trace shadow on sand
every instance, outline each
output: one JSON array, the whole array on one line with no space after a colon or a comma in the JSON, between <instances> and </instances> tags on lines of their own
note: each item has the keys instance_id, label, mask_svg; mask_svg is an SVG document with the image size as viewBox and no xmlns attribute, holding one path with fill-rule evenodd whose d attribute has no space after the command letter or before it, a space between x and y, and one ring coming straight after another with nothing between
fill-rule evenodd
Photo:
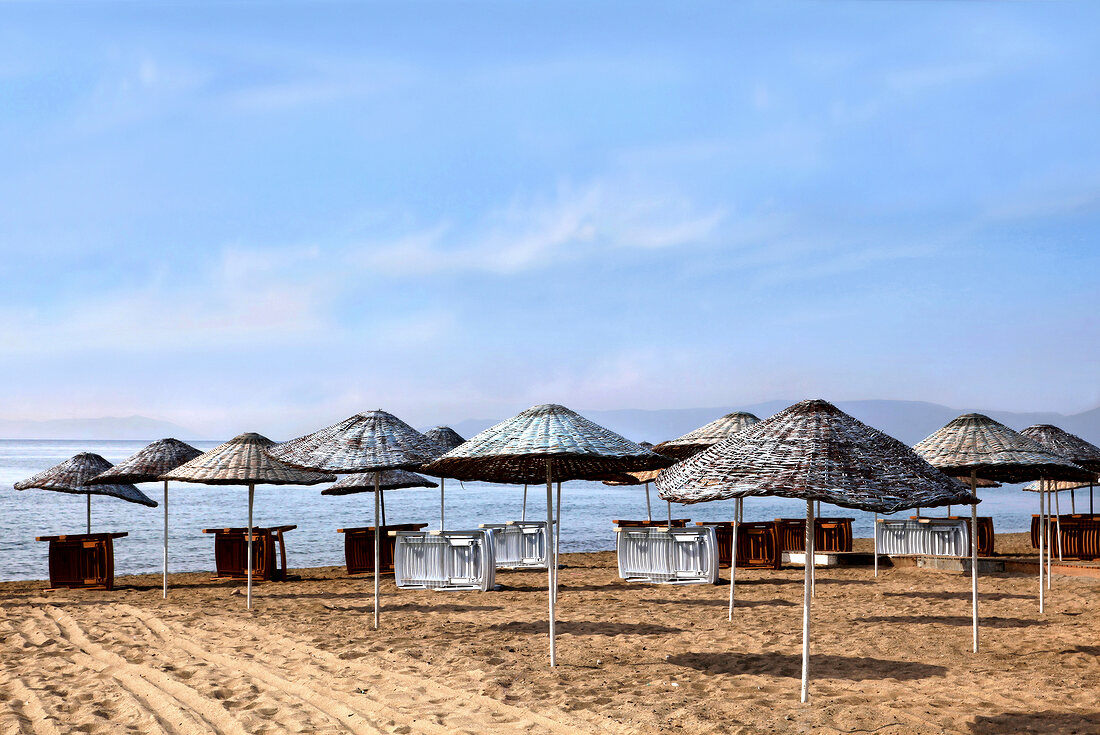
<instances>
[{"instance_id":1,"label":"shadow on sand","mask_svg":"<svg viewBox=\"0 0 1100 735\"><path fill-rule=\"evenodd\" d=\"M812 679L843 679L855 681L894 679L901 681L945 676L947 667L920 663L864 657L828 655L811 655L810 662ZM801 678L801 655L780 653L750 654L733 652L717 653L697 653L689 652L671 656L667 659L669 663L692 668L714 675L761 675L777 677Z\"/></svg>"}]
</instances>

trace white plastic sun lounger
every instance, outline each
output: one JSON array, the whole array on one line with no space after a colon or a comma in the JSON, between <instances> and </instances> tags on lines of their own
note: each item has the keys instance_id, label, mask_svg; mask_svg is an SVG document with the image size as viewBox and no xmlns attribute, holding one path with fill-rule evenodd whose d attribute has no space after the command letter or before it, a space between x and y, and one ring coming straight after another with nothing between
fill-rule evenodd
<instances>
[{"instance_id":1,"label":"white plastic sun lounger","mask_svg":"<svg viewBox=\"0 0 1100 735\"><path fill-rule=\"evenodd\" d=\"M485 529L467 531L403 531L391 532L396 538L394 557L395 582L398 588L445 590L490 590L495 584L494 546L491 533Z\"/></svg>"},{"instance_id":2,"label":"white plastic sun lounger","mask_svg":"<svg viewBox=\"0 0 1100 735\"><path fill-rule=\"evenodd\" d=\"M617 547L619 576L628 581L676 584L715 584L718 579L718 564L717 541L714 528L708 525L690 528L647 527L617 527Z\"/></svg>"},{"instance_id":3,"label":"white plastic sun lounger","mask_svg":"<svg viewBox=\"0 0 1100 735\"><path fill-rule=\"evenodd\" d=\"M492 533L496 567L511 569L521 568L528 569L547 568L547 554L548 542L547 525L545 521L512 521L507 523L493 524L480 524L480 528L488 530Z\"/></svg>"},{"instance_id":4,"label":"white plastic sun lounger","mask_svg":"<svg viewBox=\"0 0 1100 735\"><path fill-rule=\"evenodd\" d=\"M967 520L961 519L924 518L903 520L879 519L878 541L877 545L879 554L910 555L965 556L970 555L970 534Z\"/></svg>"}]
</instances>

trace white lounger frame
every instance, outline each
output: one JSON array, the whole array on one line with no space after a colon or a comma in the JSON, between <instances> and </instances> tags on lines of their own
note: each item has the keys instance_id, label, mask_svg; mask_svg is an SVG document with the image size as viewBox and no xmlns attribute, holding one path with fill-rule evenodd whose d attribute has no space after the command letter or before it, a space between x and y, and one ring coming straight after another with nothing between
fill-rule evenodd
<instances>
[{"instance_id":1,"label":"white lounger frame","mask_svg":"<svg viewBox=\"0 0 1100 735\"><path fill-rule=\"evenodd\" d=\"M496 567L511 569L547 569L547 560L548 538L546 521L511 521L506 523L496 524L480 524L480 528L488 530L492 533Z\"/></svg>"},{"instance_id":2,"label":"white lounger frame","mask_svg":"<svg viewBox=\"0 0 1100 735\"><path fill-rule=\"evenodd\" d=\"M409 589L457 590L474 590L487 591L495 585L495 568L493 539L490 531L479 529L464 531L401 531L391 532L396 538L394 557L395 582L398 588Z\"/></svg>"},{"instance_id":3,"label":"white lounger frame","mask_svg":"<svg viewBox=\"0 0 1100 735\"><path fill-rule=\"evenodd\" d=\"M616 529L619 576L628 581L676 584L715 584L718 579L718 558L717 541L714 528L709 525L688 528L646 527L620 527Z\"/></svg>"},{"instance_id":4,"label":"white lounger frame","mask_svg":"<svg viewBox=\"0 0 1100 735\"><path fill-rule=\"evenodd\" d=\"M923 518L902 520L878 519L877 545L878 553L892 555L929 555L962 557L970 555L970 536L968 520L964 519L955 520L939 518Z\"/></svg>"}]
</instances>

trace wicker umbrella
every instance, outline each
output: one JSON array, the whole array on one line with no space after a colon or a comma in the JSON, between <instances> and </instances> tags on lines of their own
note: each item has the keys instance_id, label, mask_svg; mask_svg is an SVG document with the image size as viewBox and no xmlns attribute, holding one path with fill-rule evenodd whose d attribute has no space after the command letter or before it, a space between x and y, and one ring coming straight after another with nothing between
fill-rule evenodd
<instances>
[{"instance_id":1,"label":"wicker umbrella","mask_svg":"<svg viewBox=\"0 0 1100 735\"><path fill-rule=\"evenodd\" d=\"M374 472L362 472L349 474L344 476L331 486L321 491L321 495L341 496L366 492L371 492L375 491ZM436 488L439 484L412 472L404 470L388 470L380 473L379 491L413 488Z\"/></svg>"},{"instance_id":2,"label":"wicker umbrella","mask_svg":"<svg viewBox=\"0 0 1100 735\"><path fill-rule=\"evenodd\" d=\"M375 524L374 605L374 628L380 625L380 588L379 569L381 557L380 535L384 524L380 519L380 505L382 501L381 472L394 469L415 470L443 453L442 447L387 411L375 410L354 415L343 421L312 433L270 448L267 453L278 460L299 468L342 474L368 472L374 474Z\"/></svg>"},{"instance_id":3,"label":"wicker umbrella","mask_svg":"<svg viewBox=\"0 0 1100 735\"><path fill-rule=\"evenodd\" d=\"M299 470L277 461L268 456L265 450L274 445L273 441L257 433L244 433L162 475L158 479L215 485L248 485L247 608L252 608L253 534L253 509L255 486L259 484L282 485L311 485L335 480L332 476Z\"/></svg>"},{"instance_id":4,"label":"wicker umbrella","mask_svg":"<svg viewBox=\"0 0 1100 735\"><path fill-rule=\"evenodd\" d=\"M806 501L806 555L804 592L802 702L808 699L809 633L814 516L813 501L818 500L846 507L889 513L906 508L978 502L962 484L929 465L902 443L855 419L824 400L812 400L800 402L763 421L662 472L656 482L660 497L685 503L763 495L799 498Z\"/></svg>"},{"instance_id":5,"label":"wicker umbrella","mask_svg":"<svg viewBox=\"0 0 1100 735\"><path fill-rule=\"evenodd\" d=\"M1090 480L1089 473L1066 458L1033 440L982 414L973 413L960 416L916 445L914 450L932 464L952 476L969 477L973 490L979 477L1000 482L1015 483L1037 480ZM976 517L972 517L971 538L973 605L975 610L974 651L978 651L977 606L977 542ZM1040 612L1044 611L1043 575L1044 531L1040 531ZM1040 517L1044 519L1043 502L1044 493L1040 493Z\"/></svg>"},{"instance_id":6,"label":"wicker umbrella","mask_svg":"<svg viewBox=\"0 0 1100 735\"><path fill-rule=\"evenodd\" d=\"M130 457L92 479L89 484L140 483L157 481L160 476L169 471L200 455L201 451L190 445L173 438L165 438L148 445ZM167 598L168 548L168 481L164 480L163 493L164 528L163 541L163 597Z\"/></svg>"},{"instance_id":7,"label":"wicker umbrella","mask_svg":"<svg viewBox=\"0 0 1100 735\"><path fill-rule=\"evenodd\" d=\"M108 484L92 485L91 480L101 473L111 468L112 464L101 456L93 453L80 453L65 461L13 485L15 491L36 488L68 493L87 495L87 533L91 534L91 495L101 495L114 497L149 507L156 507L157 503L143 493L132 484L121 482Z\"/></svg>"},{"instance_id":8,"label":"wicker umbrella","mask_svg":"<svg viewBox=\"0 0 1100 735\"><path fill-rule=\"evenodd\" d=\"M676 439L662 442L653 447L653 451L681 460L695 455L721 441L731 434L758 423L760 419L752 413L736 411L725 415Z\"/></svg>"},{"instance_id":9,"label":"wicker umbrella","mask_svg":"<svg viewBox=\"0 0 1100 735\"><path fill-rule=\"evenodd\" d=\"M449 427L445 426L438 426L427 431L424 435L441 447L444 453L451 450L465 442L465 440L455 431ZM440 504L441 518L440 528L441 532L445 527L445 478L440 477Z\"/></svg>"},{"instance_id":10,"label":"wicker umbrella","mask_svg":"<svg viewBox=\"0 0 1100 735\"><path fill-rule=\"evenodd\" d=\"M736 411L725 415L676 439L664 442L655 446L653 450L679 460L685 459L705 450L733 434L758 423L760 419L752 413ZM735 507L731 538L731 577L728 619L732 621L733 617L736 567L738 525L743 519L743 498L737 498ZM668 509L671 526L671 507L669 503Z\"/></svg>"},{"instance_id":11,"label":"wicker umbrella","mask_svg":"<svg viewBox=\"0 0 1100 735\"><path fill-rule=\"evenodd\" d=\"M560 405L545 404L533 407L480 433L423 469L430 474L463 479L515 484L545 481L547 497L547 527L557 534L561 529L554 524L552 483L580 479L595 479L621 472L657 469L670 465L671 460L644 448ZM555 631L555 607L557 584L557 554L548 566L550 665L556 665ZM560 519L560 487L559 483L559 515Z\"/></svg>"},{"instance_id":12,"label":"wicker umbrella","mask_svg":"<svg viewBox=\"0 0 1100 735\"><path fill-rule=\"evenodd\" d=\"M1100 448L1073 434L1067 432L1053 425L1039 424L1024 429L1019 433L1036 441L1045 447L1065 457L1094 474L1100 472ZM1067 488L1071 493L1071 512L1076 514L1074 492L1077 486L1061 487L1047 482L1047 491L1053 491L1056 505L1055 514L1060 515L1057 504L1059 491ZM1092 487L1093 483L1090 478L1090 514L1093 510ZM1059 526L1059 544L1061 538Z\"/></svg>"}]
</instances>

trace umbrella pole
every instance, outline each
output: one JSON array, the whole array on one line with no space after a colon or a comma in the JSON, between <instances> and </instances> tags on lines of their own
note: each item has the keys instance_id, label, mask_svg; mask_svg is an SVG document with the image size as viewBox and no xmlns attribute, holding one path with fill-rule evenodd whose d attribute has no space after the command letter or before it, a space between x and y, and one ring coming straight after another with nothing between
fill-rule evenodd
<instances>
[{"instance_id":1,"label":"umbrella pole","mask_svg":"<svg viewBox=\"0 0 1100 735\"><path fill-rule=\"evenodd\" d=\"M646 499L647 513L647 522L652 522L651 508L649 487L649 483L647 481L645 484Z\"/></svg>"},{"instance_id":2,"label":"umbrella pole","mask_svg":"<svg viewBox=\"0 0 1100 735\"><path fill-rule=\"evenodd\" d=\"M666 501L667 505L668 519L668 528L672 528L671 501Z\"/></svg>"},{"instance_id":3,"label":"umbrella pole","mask_svg":"<svg viewBox=\"0 0 1100 735\"><path fill-rule=\"evenodd\" d=\"M1071 495L1071 514L1076 515L1075 502L1075 489L1071 487L1070 491Z\"/></svg>"},{"instance_id":4,"label":"umbrella pole","mask_svg":"<svg viewBox=\"0 0 1100 735\"><path fill-rule=\"evenodd\" d=\"M874 554L874 577L878 577L879 556L878 547L878 523L877 510L874 514L873 526Z\"/></svg>"},{"instance_id":5,"label":"umbrella pole","mask_svg":"<svg viewBox=\"0 0 1100 735\"><path fill-rule=\"evenodd\" d=\"M1052 503L1051 502L1051 493L1048 483L1048 488L1046 494L1046 538L1047 549L1046 558L1046 586L1048 590L1051 588L1051 579L1053 548L1053 522L1051 518Z\"/></svg>"},{"instance_id":6,"label":"umbrella pole","mask_svg":"<svg viewBox=\"0 0 1100 735\"><path fill-rule=\"evenodd\" d=\"M972 573L972 604L973 626L973 652L977 653L979 649L978 587L978 550L977 509L977 502L971 504L971 551ZM976 495L976 471L972 469L970 481L972 495Z\"/></svg>"},{"instance_id":7,"label":"umbrella pole","mask_svg":"<svg viewBox=\"0 0 1100 735\"><path fill-rule=\"evenodd\" d=\"M440 508L441 516L440 531L444 531L445 517L445 507L444 503L445 485L445 478L441 477L440 492Z\"/></svg>"},{"instance_id":8,"label":"umbrella pole","mask_svg":"<svg viewBox=\"0 0 1100 735\"><path fill-rule=\"evenodd\" d=\"M168 586L167 584L168 562L168 481L164 480L164 536L163 573L163 598L166 599Z\"/></svg>"},{"instance_id":9,"label":"umbrella pole","mask_svg":"<svg viewBox=\"0 0 1100 735\"><path fill-rule=\"evenodd\" d=\"M1090 492L1090 514L1094 514L1093 497L1093 484L1091 481L1089 486Z\"/></svg>"},{"instance_id":10,"label":"umbrella pole","mask_svg":"<svg viewBox=\"0 0 1100 735\"><path fill-rule=\"evenodd\" d=\"M524 485L522 506L521 513L521 520L525 521L526 517L526 513L527 495L528 485L525 483Z\"/></svg>"},{"instance_id":11,"label":"umbrella pole","mask_svg":"<svg viewBox=\"0 0 1100 735\"><path fill-rule=\"evenodd\" d=\"M731 554L731 574L729 604L728 619L732 622L735 602L735 587L738 525L737 516L741 505L742 499L738 498L735 505L735 518L732 527Z\"/></svg>"},{"instance_id":12,"label":"umbrella pole","mask_svg":"<svg viewBox=\"0 0 1100 735\"><path fill-rule=\"evenodd\" d=\"M86 493L86 522L87 528L86 533L91 535L91 495L90 491Z\"/></svg>"},{"instance_id":13,"label":"umbrella pole","mask_svg":"<svg viewBox=\"0 0 1100 735\"><path fill-rule=\"evenodd\" d=\"M556 665L555 634L556 568L556 559L554 559L555 564L548 564L549 627L550 649L550 664L552 668ZM547 526L553 534L553 500L552 477L552 461L548 459L546 469ZM547 555L550 556L550 548Z\"/></svg>"},{"instance_id":14,"label":"umbrella pole","mask_svg":"<svg viewBox=\"0 0 1100 735\"><path fill-rule=\"evenodd\" d=\"M374 628L378 630L380 621L380 538L384 528L384 519L380 525L380 505L381 501L380 472L376 470L374 474L375 486L374 496L375 500L375 541L373 575L374 579Z\"/></svg>"},{"instance_id":15,"label":"umbrella pole","mask_svg":"<svg viewBox=\"0 0 1100 735\"><path fill-rule=\"evenodd\" d=\"M1045 481L1040 478L1039 485L1039 497L1038 536L1039 564L1039 609L1040 613L1044 612L1044 583L1043 576L1044 562L1043 558L1044 552L1044 500L1043 496L1045 485Z\"/></svg>"},{"instance_id":16,"label":"umbrella pole","mask_svg":"<svg viewBox=\"0 0 1100 735\"><path fill-rule=\"evenodd\" d=\"M808 561L812 559L813 545L814 510L812 500L807 500L806 513L806 519L805 548L807 552L807 563L804 568L804 593L802 647L801 703L806 703L808 699L810 619L811 603L811 572L812 564Z\"/></svg>"},{"instance_id":17,"label":"umbrella pole","mask_svg":"<svg viewBox=\"0 0 1100 735\"><path fill-rule=\"evenodd\" d=\"M381 507L381 524L384 528L386 525L386 515L384 497L384 490L380 490L376 485L376 492L379 492L379 495Z\"/></svg>"},{"instance_id":18,"label":"umbrella pole","mask_svg":"<svg viewBox=\"0 0 1100 735\"><path fill-rule=\"evenodd\" d=\"M1057 541L1057 548L1058 556L1060 563L1063 559L1063 551L1062 538L1060 526L1060 515L1059 492L1057 489L1053 492L1055 508L1055 522L1054 529Z\"/></svg>"},{"instance_id":19,"label":"umbrella pole","mask_svg":"<svg viewBox=\"0 0 1100 735\"><path fill-rule=\"evenodd\" d=\"M247 554L248 555L247 566L247 583L246 606L248 610L252 608L253 559L253 521L254 483L249 483L248 508Z\"/></svg>"},{"instance_id":20,"label":"umbrella pole","mask_svg":"<svg viewBox=\"0 0 1100 735\"><path fill-rule=\"evenodd\" d=\"M554 554L555 581L554 590L555 600L557 599L558 591L559 558L560 546L560 525L561 497L561 482L557 482L557 493L555 503L555 530L554 539L555 543Z\"/></svg>"}]
</instances>

